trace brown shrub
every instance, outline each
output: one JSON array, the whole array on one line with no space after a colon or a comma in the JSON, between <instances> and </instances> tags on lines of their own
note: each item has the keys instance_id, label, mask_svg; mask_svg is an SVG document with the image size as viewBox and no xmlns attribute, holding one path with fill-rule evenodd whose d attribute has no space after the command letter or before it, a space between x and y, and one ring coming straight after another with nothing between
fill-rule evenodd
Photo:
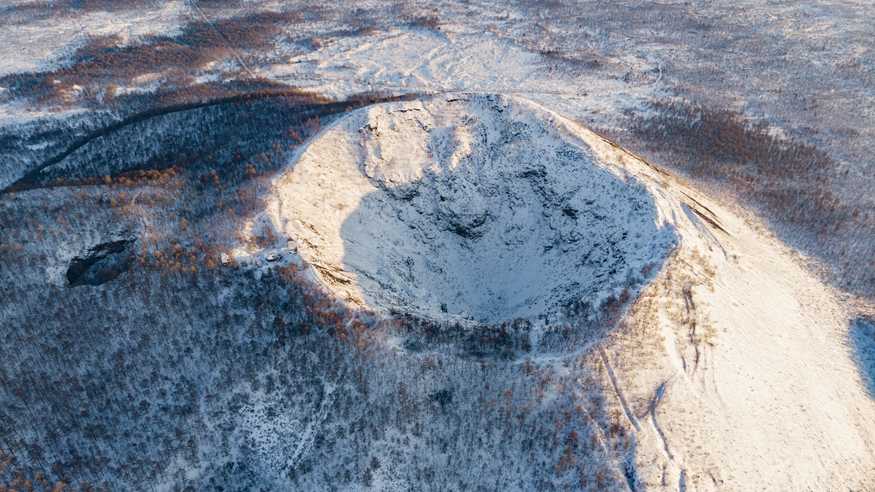
<instances>
[{"instance_id":1,"label":"brown shrub","mask_svg":"<svg viewBox=\"0 0 875 492\"><path fill-rule=\"evenodd\" d=\"M685 102L659 102L652 105L657 114L649 118L638 118L634 120L633 131L640 137L652 142L670 143L673 151L682 150L689 157L684 162L692 174L715 174L716 170L752 177L793 178L803 175L807 177L815 176L822 179L835 164L826 154L813 146L773 135L765 122L748 123L741 114L727 110L714 110L698 105Z\"/></svg>"},{"instance_id":2,"label":"brown shrub","mask_svg":"<svg viewBox=\"0 0 875 492\"><path fill-rule=\"evenodd\" d=\"M731 186L732 191L752 200L789 223L814 228L819 234L840 227L853 212L845 207L831 189L831 174L836 168L836 163L824 152L811 145L773 134L765 122L749 123L741 114L727 110L715 110L686 102L659 102L652 105L656 115L633 120L632 131L648 145L649 149L658 151L692 177Z\"/></svg>"},{"instance_id":3,"label":"brown shrub","mask_svg":"<svg viewBox=\"0 0 875 492\"><path fill-rule=\"evenodd\" d=\"M419 28L436 31L440 30L441 22L439 18L436 15L432 14L430 15L423 15L410 17L406 24L410 27Z\"/></svg>"},{"instance_id":4,"label":"brown shrub","mask_svg":"<svg viewBox=\"0 0 875 492\"><path fill-rule=\"evenodd\" d=\"M635 137L628 146L650 155L665 166L679 170L698 181L725 191L761 212L777 235L795 247L819 258L831 268L831 279L842 287L866 296L875 296L875 263L870 260L875 254L875 214L853 197L841 197L833 180L840 172L838 164L825 152L807 143L773 133L765 122L752 123L741 114L727 110L714 110L695 103L671 101L652 104L652 115L633 117L631 132Z\"/></svg>"}]
</instances>

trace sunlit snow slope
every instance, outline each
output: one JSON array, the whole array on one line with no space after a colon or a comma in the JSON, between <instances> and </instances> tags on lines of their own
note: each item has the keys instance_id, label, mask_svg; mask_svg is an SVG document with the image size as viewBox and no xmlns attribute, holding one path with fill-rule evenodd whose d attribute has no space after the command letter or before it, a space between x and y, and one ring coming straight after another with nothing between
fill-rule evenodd
<instances>
[{"instance_id":1,"label":"sunlit snow slope","mask_svg":"<svg viewBox=\"0 0 875 492\"><path fill-rule=\"evenodd\" d=\"M720 206L603 138L535 104L519 98L459 95L374 106L355 112L320 133L277 180L267 214L327 290L354 306L382 313L411 314L437 320L467 320L466 328L520 318L548 324L569 311L561 309L584 300L602 300L625 289L633 295L623 319L606 333L595 331L577 340L584 363L596 366L614 407L635 436L634 471L626 473L629 487L680 490L856 490L875 487L875 405L853 364L844 337L848 319L834 293L808 272L794 255L749 218Z\"/></svg>"}]
</instances>

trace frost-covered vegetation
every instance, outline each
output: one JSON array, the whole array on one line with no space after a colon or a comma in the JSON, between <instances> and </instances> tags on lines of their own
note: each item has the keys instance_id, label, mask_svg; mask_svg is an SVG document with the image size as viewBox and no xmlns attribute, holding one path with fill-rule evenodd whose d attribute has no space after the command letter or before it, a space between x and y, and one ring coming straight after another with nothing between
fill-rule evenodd
<instances>
[{"instance_id":1,"label":"frost-covered vegetation","mask_svg":"<svg viewBox=\"0 0 875 492\"><path fill-rule=\"evenodd\" d=\"M49 488L60 483L111 489L168 486L323 489L347 485L408 488L427 482L437 489L483 486L513 488L613 487L630 479L623 474L634 447L616 412L598 396L597 382L586 392L564 390L599 367L568 369L579 363L572 359L556 367L507 362L496 350L510 325L465 341L472 358L434 350L395 350L382 341L412 334L428 346L427 328L406 322L382 324L366 313L355 314L322 293L294 264L277 263L261 269L226 258L242 240L238 229L255 211L268 188L266 179L315 128L307 106L291 106L282 97L198 109L141 121L87 144L63 159L64 172L49 166L27 191L8 192L3 201L2 273L4 288L3 321L8 333L2 344L4 481L11 486ZM132 242L133 258L119 276L81 284L68 277L90 255L119 253L106 246L121 237ZM119 133L128 141L139 134L164 145L118 145ZM168 168L155 152L191 158ZM174 138L184 127L192 139Z\"/></svg>"},{"instance_id":2,"label":"frost-covered vegetation","mask_svg":"<svg viewBox=\"0 0 875 492\"><path fill-rule=\"evenodd\" d=\"M835 174L839 166L828 154L812 145L773 133L765 122L750 123L737 113L725 110L719 111L683 102L660 102L653 105L653 115L636 119L630 131L643 142L643 152L654 153L654 159L672 162L675 168L719 193L725 193L751 203L767 217L785 240L806 252L830 256L826 261L836 269L828 277L841 287L871 296L875 287L875 269L863 259L875 257L875 214L867 204L842 195Z\"/></svg>"},{"instance_id":3,"label":"frost-covered vegetation","mask_svg":"<svg viewBox=\"0 0 875 492\"><path fill-rule=\"evenodd\" d=\"M315 6L312 2L219 0L157 2L16 0L0 8L0 289L0 488L19 490L867 490L875 488L872 298L875 287L872 156L874 139L871 6L843 0L826 4L566 2L382 2ZM453 100L517 102L447 120L411 117L411 108ZM332 172L281 185L306 160ZM797 249L827 268L828 287L800 264ZM355 126L357 115L402 109L381 124ZM561 324L528 318L561 304ZM371 184L360 194L343 193L355 175ZM600 166L612 179L600 179L580 164ZM277 192L295 209L275 210ZM306 244L337 233L334 242Z\"/></svg>"}]
</instances>

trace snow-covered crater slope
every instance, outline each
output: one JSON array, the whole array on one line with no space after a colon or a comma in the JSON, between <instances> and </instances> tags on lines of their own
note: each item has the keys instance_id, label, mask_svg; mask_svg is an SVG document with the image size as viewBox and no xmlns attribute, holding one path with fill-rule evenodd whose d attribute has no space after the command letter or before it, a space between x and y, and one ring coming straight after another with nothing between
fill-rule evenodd
<instances>
[{"instance_id":1,"label":"snow-covered crater slope","mask_svg":"<svg viewBox=\"0 0 875 492\"><path fill-rule=\"evenodd\" d=\"M300 255L315 268L322 283L351 304L381 312L401 312L431 319L498 323L514 319L557 321L583 302L595 303L624 289L636 289L670 252L676 239L673 227L666 223L645 184L620 169L604 163L552 115L528 102L502 97L462 96L374 106L352 114L317 137L277 183L272 219L297 245Z\"/></svg>"},{"instance_id":2,"label":"snow-covered crater slope","mask_svg":"<svg viewBox=\"0 0 875 492\"><path fill-rule=\"evenodd\" d=\"M607 408L632 437L627 447L608 444L618 474L632 490L871 490L875 485L875 401L867 391L848 346L847 325L854 314L845 308L839 295L819 281L793 252L769 235L754 217L715 202L594 133L531 102L515 98L460 95L369 107L355 112L319 133L275 182L267 215L327 291L352 305L385 314L404 313L440 321L469 320L473 328L516 318L553 321L582 305L593 306L604 329L570 340L578 346L563 359L528 353L527 360L564 373L582 371L596 378L572 390L585 400L605 390ZM597 437L612 430L584 420L580 423Z\"/></svg>"}]
</instances>

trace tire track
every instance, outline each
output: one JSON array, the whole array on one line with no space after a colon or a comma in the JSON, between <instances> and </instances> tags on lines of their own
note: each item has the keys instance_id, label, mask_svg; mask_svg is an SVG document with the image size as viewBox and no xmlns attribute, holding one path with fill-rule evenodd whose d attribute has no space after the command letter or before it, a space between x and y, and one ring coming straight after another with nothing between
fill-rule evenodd
<instances>
[{"instance_id":1,"label":"tire track","mask_svg":"<svg viewBox=\"0 0 875 492\"><path fill-rule=\"evenodd\" d=\"M620 387L615 374L604 349L600 347L599 352L603 363L607 371L611 383L620 403L625 415L636 431L641 432L641 425L634 413L629 406L625 397Z\"/></svg>"}]
</instances>

